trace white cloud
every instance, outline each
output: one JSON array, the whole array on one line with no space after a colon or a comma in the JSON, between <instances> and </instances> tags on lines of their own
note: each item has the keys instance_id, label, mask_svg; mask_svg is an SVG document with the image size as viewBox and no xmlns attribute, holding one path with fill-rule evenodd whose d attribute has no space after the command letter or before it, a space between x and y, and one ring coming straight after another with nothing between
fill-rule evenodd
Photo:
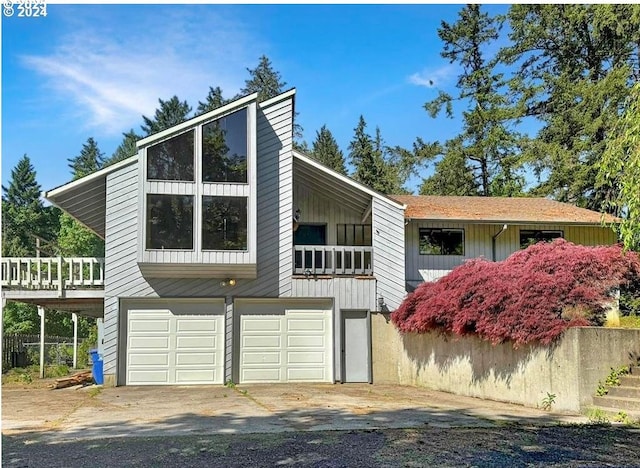
<instances>
[{"instance_id":1,"label":"white cloud","mask_svg":"<svg viewBox=\"0 0 640 468\"><path fill-rule=\"evenodd\" d=\"M144 16L131 17L134 10L106 11L112 15L96 24L96 13L92 17L88 6L84 18L75 17L69 33L60 38L49 55L28 55L22 57L24 65L45 77L45 84L56 100L68 102L76 117L82 119L85 126L109 134L118 134L132 128L138 131L143 115L151 116L158 105L158 98L165 100L174 95L188 102L195 109L199 100L204 100L209 86L220 86L227 97L234 95L244 83L247 64L256 64L260 54L251 37L240 24L216 14L212 8L185 6L178 7L147 6Z\"/></svg>"},{"instance_id":2,"label":"white cloud","mask_svg":"<svg viewBox=\"0 0 640 468\"><path fill-rule=\"evenodd\" d=\"M408 78L409 82L415 85L431 88L438 87L443 87L449 85L456 74L456 67L451 64L436 68L426 68L419 72L413 74Z\"/></svg>"}]
</instances>

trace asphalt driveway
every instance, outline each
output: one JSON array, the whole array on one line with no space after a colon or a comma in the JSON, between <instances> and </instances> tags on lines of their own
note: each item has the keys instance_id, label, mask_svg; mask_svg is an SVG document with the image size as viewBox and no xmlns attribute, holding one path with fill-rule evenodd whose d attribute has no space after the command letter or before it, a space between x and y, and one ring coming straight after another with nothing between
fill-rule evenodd
<instances>
[{"instance_id":1,"label":"asphalt driveway","mask_svg":"<svg viewBox=\"0 0 640 468\"><path fill-rule=\"evenodd\" d=\"M2 388L2 432L6 435L28 432L39 440L50 442L112 438L131 436L157 436L270 433L298 431L347 430L436 427L443 428L466 427L496 427L507 423L544 424L587 422L583 416L549 412L520 406L464 397L406 386L357 384L263 384L232 387L216 386L119 387L115 388L90 387L61 389Z\"/></svg>"}]
</instances>

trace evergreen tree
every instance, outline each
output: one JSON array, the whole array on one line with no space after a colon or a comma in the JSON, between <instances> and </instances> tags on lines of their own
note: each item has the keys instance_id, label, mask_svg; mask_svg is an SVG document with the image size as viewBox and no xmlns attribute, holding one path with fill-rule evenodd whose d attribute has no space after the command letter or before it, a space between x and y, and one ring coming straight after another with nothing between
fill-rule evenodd
<instances>
[{"instance_id":1,"label":"evergreen tree","mask_svg":"<svg viewBox=\"0 0 640 468\"><path fill-rule=\"evenodd\" d=\"M499 53L505 64L518 67L509 85L518 100L518 109L521 116L534 118L542 123L542 127L525 149L525 154L541 180L534 193L538 195L550 195L559 200L573 203L596 210L613 208L605 203L615 195L615 187L595 183L599 164L633 81L640 79L640 5L584 5L574 4L552 5L528 5L518 4L511 7L508 14L511 44Z\"/></svg>"},{"instance_id":2,"label":"evergreen tree","mask_svg":"<svg viewBox=\"0 0 640 468\"><path fill-rule=\"evenodd\" d=\"M57 212L53 207L45 207L40 197L41 188L36 179L36 173L26 153L11 172L11 177L8 187L2 187L3 192L2 201L2 255L7 257L36 256L36 236L46 239L51 239L52 232L56 228L55 219Z\"/></svg>"},{"instance_id":3,"label":"evergreen tree","mask_svg":"<svg viewBox=\"0 0 640 468\"><path fill-rule=\"evenodd\" d=\"M283 81L279 72L273 69L271 62L268 57L263 55L259 59L257 67L253 69L247 68L250 77L245 81L245 85L240 92L240 96L242 96L258 92L258 101L261 102L276 96L283 92L287 83Z\"/></svg>"},{"instance_id":4,"label":"evergreen tree","mask_svg":"<svg viewBox=\"0 0 640 468\"><path fill-rule=\"evenodd\" d=\"M437 33L445 44L441 55L452 63L458 63L463 70L457 81L458 93L455 97L441 91L437 98L425 104L425 109L435 118L444 107L448 116L452 116L452 103L454 99L466 103L467 107L463 114L463 130L456 142L445 143L443 157L447 162L438 166L438 175L446 179L456 177L464 166L470 168L476 179L480 195L488 196L496 192L513 191L513 187L503 190L501 180L512 185L522 179L517 176L518 164L513 155L517 154L519 136L508 124L515 114L506 97L505 81L502 74L495 72L496 61L485 59L485 49L497 40L501 25L498 20L481 11L479 4L466 5L460 12L458 21L453 24L443 22ZM446 151L456 151L455 155L449 157ZM460 182L469 189L466 180ZM465 160L462 166L460 159L461 154ZM449 170L453 170L452 174L445 174Z\"/></svg>"},{"instance_id":5,"label":"evergreen tree","mask_svg":"<svg viewBox=\"0 0 640 468\"><path fill-rule=\"evenodd\" d=\"M141 127L147 136L157 133L188 120L188 116L192 109L186 101L180 101L178 97L174 95L173 97L166 101L159 99L160 108L156 109L153 119L143 116L144 123Z\"/></svg>"},{"instance_id":6,"label":"evergreen tree","mask_svg":"<svg viewBox=\"0 0 640 468\"><path fill-rule=\"evenodd\" d=\"M382 139L380 130L376 127L376 135L374 140L366 132L366 122L363 116L360 116L358 124L354 131L354 137L349 146L349 155L351 162L355 169L353 178L375 190L385 194L398 193L403 191L399 172L396 165L389 161L391 156Z\"/></svg>"},{"instance_id":7,"label":"evergreen tree","mask_svg":"<svg viewBox=\"0 0 640 468\"><path fill-rule=\"evenodd\" d=\"M222 89L219 87L214 88L209 86L209 91L205 99L205 102L198 102L198 106L196 111L196 115L201 115L208 112L216 109L230 102L222 96Z\"/></svg>"},{"instance_id":8,"label":"evergreen tree","mask_svg":"<svg viewBox=\"0 0 640 468\"><path fill-rule=\"evenodd\" d=\"M463 152L461 138L449 140L447 143L448 147L443 157L435 166L434 174L428 178L424 179L418 192L422 195L477 196L478 194L478 186L472 170L467 164L467 160Z\"/></svg>"},{"instance_id":9,"label":"evergreen tree","mask_svg":"<svg viewBox=\"0 0 640 468\"><path fill-rule=\"evenodd\" d=\"M328 167L342 174L347 174L345 166L345 161L344 156L331 132L327 128L324 124L316 134L316 138L312 145L312 149L310 153L312 157Z\"/></svg>"},{"instance_id":10,"label":"evergreen tree","mask_svg":"<svg viewBox=\"0 0 640 468\"><path fill-rule=\"evenodd\" d=\"M68 165L74 176L74 180L78 179L95 172L101 168L104 160L104 156L99 149L96 141L91 136L84 145L79 155L73 158L68 159L69 165Z\"/></svg>"},{"instance_id":11,"label":"evergreen tree","mask_svg":"<svg viewBox=\"0 0 640 468\"><path fill-rule=\"evenodd\" d=\"M132 128L129 132L123 133L123 139L110 158L104 161L103 167L109 166L123 160L135 155L138 151L137 146L137 142L141 137L135 133L135 132Z\"/></svg>"}]
</instances>

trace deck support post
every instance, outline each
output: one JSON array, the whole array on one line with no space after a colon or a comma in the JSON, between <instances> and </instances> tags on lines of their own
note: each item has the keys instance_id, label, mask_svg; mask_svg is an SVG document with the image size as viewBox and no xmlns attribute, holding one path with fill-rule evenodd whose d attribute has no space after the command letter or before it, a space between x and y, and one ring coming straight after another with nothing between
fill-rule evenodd
<instances>
[{"instance_id":1,"label":"deck support post","mask_svg":"<svg viewBox=\"0 0 640 468\"><path fill-rule=\"evenodd\" d=\"M45 375L44 359L45 355L45 310L42 306L38 306L38 314L41 318L40 323L40 378L43 379Z\"/></svg>"},{"instance_id":2,"label":"deck support post","mask_svg":"<svg viewBox=\"0 0 640 468\"><path fill-rule=\"evenodd\" d=\"M74 333L73 342L73 368L76 369L77 367L77 361L78 339L78 317L77 313L72 313L73 329Z\"/></svg>"}]
</instances>

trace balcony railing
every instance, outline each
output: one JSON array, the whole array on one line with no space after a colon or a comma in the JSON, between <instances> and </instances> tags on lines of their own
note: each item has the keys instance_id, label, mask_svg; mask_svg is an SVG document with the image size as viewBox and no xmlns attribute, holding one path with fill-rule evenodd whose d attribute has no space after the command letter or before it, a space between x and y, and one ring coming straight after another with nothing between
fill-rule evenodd
<instances>
[{"instance_id":1,"label":"balcony railing","mask_svg":"<svg viewBox=\"0 0 640 468\"><path fill-rule=\"evenodd\" d=\"M9 257L1 259L1 284L3 288L18 289L47 290L80 289L85 288L104 288L104 269L105 263L104 258L76 258L54 257L42 257L22 258Z\"/></svg>"},{"instance_id":2,"label":"balcony railing","mask_svg":"<svg viewBox=\"0 0 640 468\"><path fill-rule=\"evenodd\" d=\"M316 275L320 274L333 275L372 275L373 271L373 265L372 260L373 248L370 246L336 246L314 245L296 245L294 248L294 274L311 274Z\"/></svg>"}]
</instances>

